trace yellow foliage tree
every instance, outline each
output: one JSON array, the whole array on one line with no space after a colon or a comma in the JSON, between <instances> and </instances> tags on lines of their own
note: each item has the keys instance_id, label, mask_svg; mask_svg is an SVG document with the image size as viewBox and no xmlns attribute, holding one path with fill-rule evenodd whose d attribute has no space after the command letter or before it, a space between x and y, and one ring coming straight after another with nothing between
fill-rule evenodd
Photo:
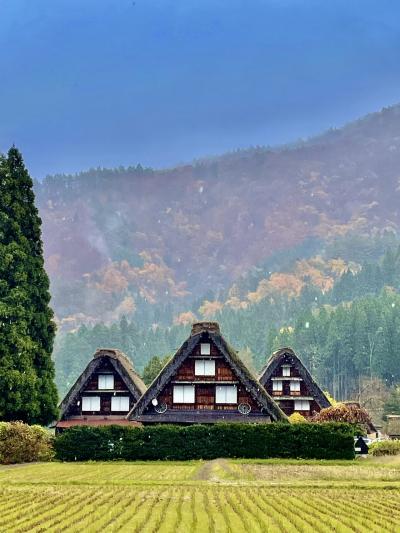
<instances>
[{"instance_id":1,"label":"yellow foliage tree","mask_svg":"<svg viewBox=\"0 0 400 533\"><path fill-rule=\"evenodd\" d=\"M206 319L212 318L223 308L223 304L221 302L217 301L212 301L205 300L199 309L199 313Z\"/></svg>"},{"instance_id":2,"label":"yellow foliage tree","mask_svg":"<svg viewBox=\"0 0 400 533\"><path fill-rule=\"evenodd\" d=\"M300 413L294 412L289 417L289 422L293 424L306 423L308 422L306 418L302 415Z\"/></svg>"}]
</instances>

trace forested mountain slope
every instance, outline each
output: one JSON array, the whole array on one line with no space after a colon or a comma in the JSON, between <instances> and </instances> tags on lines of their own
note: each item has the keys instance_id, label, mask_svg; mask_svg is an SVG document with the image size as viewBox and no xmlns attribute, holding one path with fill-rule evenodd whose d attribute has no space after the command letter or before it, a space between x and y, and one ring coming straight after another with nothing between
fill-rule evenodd
<instances>
[{"instance_id":1,"label":"forested mountain slope","mask_svg":"<svg viewBox=\"0 0 400 533\"><path fill-rule=\"evenodd\" d=\"M234 297L222 302L213 301L213 314L206 316L218 321L226 337L239 352L240 356L255 373L259 372L274 349L284 346L293 346L322 387L339 399L356 399L368 392L375 396L379 387L386 389L400 382L399 347L400 336L400 246L393 247L381 254L382 247L389 245L393 238L387 236L368 240L342 238L332 247L333 251L340 249L345 255L349 246L355 256L361 253L377 259L361 264L353 271L349 268L336 279L330 288L315 286L315 280L323 279L322 272L315 268L314 277L304 281L299 293L277 290L250 300L241 300L239 305L231 305ZM79 330L59 337L55 353L57 380L61 392L65 392L80 373L97 347L107 345L116 346L129 355L140 372L154 355L164 356L173 354L190 332L190 321L180 320L169 326L157 325L151 327L123 318L110 326L99 324L93 327L82 326ZM290 273L275 272L270 276L292 276L296 290L300 281L296 262ZM329 249L325 249L325 255L309 259L307 264L329 265ZM199 311L193 306L186 314L193 315Z\"/></svg>"},{"instance_id":2,"label":"forested mountain slope","mask_svg":"<svg viewBox=\"0 0 400 533\"><path fill-rule=\"evenodd\" d=\"M211 301L225 298L229 288L240 283L244 275L255 266L264 264L278 252L299 247L299 259L303 258L301 248L305 245L305 256L317 255L315 249L346 233L369 234L385 228L398 231L400 219L400 106L394 106L314 139L278 149L252 148L165 170L144 169L140 166L110 170L96 169L73 176L51 176L36 185L37 198L42 218L47 267L52 283L53 305L64 330L73 328L82 323L111 322L125 315L139 321L144 308L152 307L151 321L157 323L157 309L163 309L162 315L175 316L205 299ZM326 273L329 286L349 266L331 263ZM292 278L274 279L280 289L292 288Z\"/></svg>"}]
</instances>

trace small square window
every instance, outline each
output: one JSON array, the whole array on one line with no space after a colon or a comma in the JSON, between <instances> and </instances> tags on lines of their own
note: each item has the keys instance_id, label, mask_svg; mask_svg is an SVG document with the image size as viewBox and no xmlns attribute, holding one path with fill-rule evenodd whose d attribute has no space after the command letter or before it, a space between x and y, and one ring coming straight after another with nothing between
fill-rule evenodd
<instances>
[{"instance_id":1,"label":"small square window","mask_svg":"<svg viewBox=\"0 0 400 533\"><path fill-rule=\"evenodd\" d=\"M82 399L82 411L86 412L95 411L100 411L100 397L98 396L83 396Z\"/></svg>"},{"instance_id":2,"label":"small square window","mask_svg":"<svg viewBox=\"0 0 400 533\"><path fill-rule=\"evenodd\" d=\"M290 366L283 366L282 369L282 376L285 377L289 377L291 375Z\"/></svg>"},{"instance_id":3,"label":"small square window","mask_svg":"<svg viewBox=\"0 0 400 533\"><path fill-rule=\"evenodd\" d=\"M273 383L273 391L282 391L283 389L282 385L282 381L278 380L274 380Z\"/></svg>"},{"instance_id":4,"label":"small square window","mask_svg":"<svg viewBox=\"0 0 400 533\"><path fill-rule=\"evenodd\" d=\"M129 396L112 396L111 401L111 411L126 412L130 411L129 410Z\"/></svg>"},{"instance_id":5,"label":"small square window","mask_svg":"<svg viewBox=\"0 0 400 533\"><path fill-rule=\"evenodd\" d=\"M200 350L201 355L210 355L211 351L211 347L209 343L201 343Z\"/></svg>"},{"instance_id":6,"label":"small square window","mask_svg":"<svg viewBox=\"0 0 400 533\"><path fill-rule=\"evenodd\" d=\"M217 385L216 388L216 393L215 402L218 404L237 404L237 387L234 385Z\"/></svg>"},{"instance_id":7,"label":"small square window","mask_svg":"<svg viewBox=\"0 0 400 533\"><path fill-rule=\"evenodd\" d=\"M98 389L101 390L110 390L114 389L114 375L112 374L100 374L98 377Z\"/></svg>"},{"instance_id":8,"label":"small square window","mask_svg":"<svg viewBox=\"0 0 400 533\"><path fill-rule=\"evenodd\" d=\"M290 390L293 392L299 392L300 390L300 381L291 381L290 384Z\"/></svg>"},{"instance_id":9,"label":"small square window","mask_svg":"<svg viewBox=\"0 0 400 533\"><path fill-rule=\"evenodd\" d=\"M175 385L173 388L173 403L180 403L195 404L195 385Z\"/></svg>"},{"instance_id":10,"label":"small square window","mask_svg":"<svg viewBox=\"0 0 400 533\"><path fill-rule=\"evenodd\" d=\"M197 359L195 361L195 375L198 376L215 376L215 360Z\"/></svg>"},{"instance_id":11,"label":"small square window","mask_svg":"<svg viewBox=\"0 0 400 533\"><path fill-rule=\"evenodd\" d=\"M307 400L296 400L295 403L294 407L295 411L309 411L310 407L310 402Z\"/></svg>"}]
</instances>

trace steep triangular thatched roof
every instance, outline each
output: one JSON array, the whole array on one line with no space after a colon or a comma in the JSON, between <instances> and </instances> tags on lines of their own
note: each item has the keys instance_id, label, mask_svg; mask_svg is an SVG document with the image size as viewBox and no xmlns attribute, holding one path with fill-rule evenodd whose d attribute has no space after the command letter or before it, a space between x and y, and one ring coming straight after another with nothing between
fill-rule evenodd
<instances>
[{"instance_id":1,"label":"steep triangular thatched roof","mask_svg":"<svg viewBox=\"0 0 400 533\"><path fill-rule=\"evenodd\" d=\"M150 405L151 401L159 395L164 388L174 376L182 364L200 342L203 342L206 338L213 342L253 398L258 402L273 421L282 420L287 420L286 416L276 403L268 394L248 369L239 357L234 349L225 341L220 332L218 323L214 322L201 322L193 325L191 335L182 345L170 361L165 366L133 408L128 415L129 419L139 418Z\"/></svg>"},{"instance_id":2,"label":"steep triangular thatched roof","mask_svg":"<svg viewBox=\"0 0 400 533\"><path fill-rule=\"evenodd\" d=\"M322 409L330 406L331 404L321 389L312 377L310 373L295 353L291 348L286 347L274 352L263 369L259 377L259 382L265 387L270 378L271 378L278 367L283 364L289 364L298 370L300 376L303 380L311 394L320 407Z\"/></svg>"},{"instance_id":3,"label":"steep triangular thatched roof","mask_svg":"<svg viewBox=\"0 0 400 533\"><path fill-rule=\"evenodd\" d=\"M93 373L97 371L102 365L105 359L109 361L118 374L119 374L136 402L146 390L146 387L139 375L134 369L132 363L124 353L116 349L98 349L91 360L76 381L60 404L60 418L67 414L69 407L74 403L81 392L85 388Z\"/></svg>"}]
</instances>

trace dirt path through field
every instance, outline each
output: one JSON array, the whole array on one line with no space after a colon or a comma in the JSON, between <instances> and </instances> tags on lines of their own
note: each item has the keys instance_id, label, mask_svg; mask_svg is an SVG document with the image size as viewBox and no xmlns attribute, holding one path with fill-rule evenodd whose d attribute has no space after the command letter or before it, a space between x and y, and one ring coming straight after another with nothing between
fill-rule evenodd
<instances>
[{"instance_id":1,"label":"dirt path through field","mask_svg":"<svg viewBox=\"0 0 400 533\"><path fill-rule=\"evenodd\" d=\"M195 474L194 479L198 480L209 481L221 481L227 478L231 479L235 479L237 477L237 473L234 472L226 459L220 458L205 462Z\"/></svg>"},{"instance_id":2,"label":"dirt path through field","mask_svg":"<svg viewBox=\"0 0 400 533\"><path fill-rule=\"evenodd\" d=\"M43 463L35 462L31 462L29 463L23 463L13 464L1 465L0 467L0 471L2 470L6 470L18 468L22 468L34 465L39 465Z\"/></svg>"}]
</instances>

